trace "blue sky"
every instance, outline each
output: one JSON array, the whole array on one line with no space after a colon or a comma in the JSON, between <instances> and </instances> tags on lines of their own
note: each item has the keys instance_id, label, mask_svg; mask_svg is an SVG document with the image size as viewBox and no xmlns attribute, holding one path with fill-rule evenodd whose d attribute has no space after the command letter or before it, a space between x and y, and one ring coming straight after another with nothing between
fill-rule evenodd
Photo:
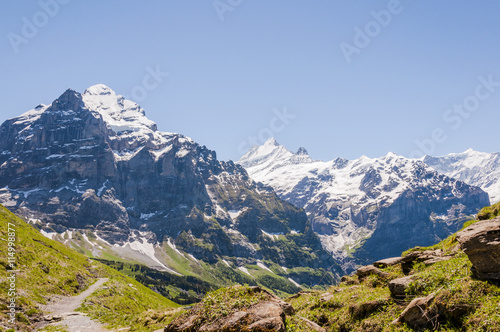
<instances>
[{"instance_id":1,"label":"blue sky","mask_svg":"<svg viewBox=\"0 0 500 332\"><path fill-rule=\"evenodd\" d=\"M500 2L491 0L477 1L426 0L374 1L223 0L129 1L26 0L22 1L4 1L0 22L0 74L1 121L20 114L40 103L50 103L69 87L81 92L93 84L104 83L122 95L134 96L162 131L180 132L217 151L219 159L238 159L244 150L272 135L292 150L304 145L313 158L329 160L339 156L352 159L364 155L375 157L392 152L407 156L425 153L436 155L463 151L469 148L489 152L498 152L498 124L500 120L500 74ZM147 76L156 71L157 80Z\"/></svg>"}]
</instances>

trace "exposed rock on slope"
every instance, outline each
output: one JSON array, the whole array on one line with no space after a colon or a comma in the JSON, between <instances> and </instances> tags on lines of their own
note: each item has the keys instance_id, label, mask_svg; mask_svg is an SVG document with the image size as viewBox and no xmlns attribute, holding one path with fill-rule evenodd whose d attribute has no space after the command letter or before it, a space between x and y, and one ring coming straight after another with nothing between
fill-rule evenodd
<instances>
[{"instance_id":1,"label":"exposed rock on slope","mask_svg":"<svg viewBox=\"0 0 500 332\"><path fill-rule=\"evenodd\" d=\"M207 295L203 302L197 305L185 314L177 318L164 329L165 332L184 332L195 331L218 332L245 331L268 331L285 332L286 329L285 314L293 314L294 310L292 306L270 293L258 287L248 287L236 286L226 289L222 289Z\"/></svg>"},{"instance_id":2,"label":"exposed rock on slope","mask_svg":"<svg viewBox=\"0 0 500 332\"><path fill-rule=\"evenodd\" d=\"M476 276L483 279L489 279L500 280L500 216L490 220L485 220L475 223L461 231L457 235L457 239L460 244L461 249L466 253L473 265L473 271Z\"/></svg>"},{"instance_id":3,"label":"exposed rock on slope","mask_svg":"<svg viewBox=\"0 0 500 332\"><path fill-rule=\"evenodd\" d=\"M277 143L273 138L261 146L255 146L238 161L248 171L252 178L274 188L280 197L305 209L312 223L314 231L320 236L324 248L330 252L334 258L341 260L348 271L352 271L356 263L365 264L381 258L397 255L402 251L417 245L429 245L458 230L459 226L482 207L489 204L488 195L480 189L438 173L421 161L401 157L391 153L381 158L362 157L352 161L339 158L326 162L312 160L301 148L301 153L293 153Z\"/></svg>"}]
</instances>

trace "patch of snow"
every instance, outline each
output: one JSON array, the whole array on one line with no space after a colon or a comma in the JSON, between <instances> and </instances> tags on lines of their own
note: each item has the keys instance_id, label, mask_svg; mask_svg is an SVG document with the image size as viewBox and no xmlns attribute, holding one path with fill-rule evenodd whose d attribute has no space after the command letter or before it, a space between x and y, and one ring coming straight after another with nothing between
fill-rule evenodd
<instances>
[{"instance_id":1,"label":"patch of snow","mask_svg":"<svg viewBox=\"0 0 500 332\"><path fill-rule=\"evenodd\" d=\"M155 157L155 161L158 161L159 159L170 151L172 150L172 145L170 144L159 150L152 150L151 152L154 156Z\"/></svg>"},{"instance_id":2,"label":"patch of snow","mask_svg":"<svg viewBox=\"0 0 500 332\"><path fill-rule=\"evenodd\" d=\"M137 251L144 255L148 257L152 260L157 263L163 268L168 271L175 274L180 275L179 273L171 269L166 266L156 258L155 253L155 245L148 242L146 238L134 238L133 241L129 241L120 247L124 247L129 246L132 250Z\"/></svg>"},{"instance_id":3,"label":"patch of snow","mask_svg":"<svg viewBox=\"0 0 500 332\"><path fill-rule=\"evenodd\" d=\"M98 197L102 197L101 196L103 192L106 188L109 183L109 180L106 180L103 184L101 188L98 189L97 194Z\"/></svg>"},{"instance_id":4,"label":"patch of snow","mask_svg":"<svg viewBox=\"0 0 500 332\"><path fill-rule=\"evenodd\" d=\"M193 255L188 253L187 255L192 259L197 262L198 262L198 258L197 260Z\"/></svg>"},{"instance_id":5,"label":"patch of snow","mask_svg":"<svg viewBox=\"0 0 500 332\"><path fill-rule=\"evenodd\" d=\"M230 216L233 221L236 220L243 211L244 210L229 210L228 212Z\"/></svg>"},{"instance_id":6,"label":"patch of snow","mask_svg":"<svg viewBox=\"0 0 500 332\"><path fill-rule=\"evenodd\" d=\"M137 103L125 99L106 86L101 84L97 84L87 89L82 95L83 102L89 109L102 117L108 128L117 134L128 131L133 132L138 132L142 134L146 134L156 131L156 124L145 116L145 112Z\"/></svg>"},{"instance_id":7,"label":"patch of snow","mask_svg":"<svg viewBox=\"0 0 500 332\"><path fill-rule=\"evenodd\" d=\"M89 241L89 240L86 234L82 233L82 236L85 240L87 242L93 247L95 246L95 244Z\"/></svg>"},{"instance_id":8,"label":"patch of snow","mask_svg":"<svg viewBox=\"0 0 500 332\"><path fill-rule=\"evenodd\" d=\"M42 229L41 231L40 229L40 233L46 237L52 240L58 233L54 232L47 232Z\"/></svg>"},{"instance_id":9,"label":"patch of snow","mask_svg":"<svg viewBox=\"0 0 500 332\"><path fill-rule=\"evenodd\" d=\"M246 267L242 266L241 266L237 268L239 269L238 270L242 271L244 273L252 277L253 277L250 273Z\"/></svg>"},{"instance_id":10,"label":"patch of snow","mask_svg":"<svg viewBox=\"0 0 500 332\"><path fill-rule=\"evenodd\" d=\"M262 233L270 238L274 241L279 239L279 235L283 235L283 233L271 233L265 232L265 231L261 229Z\"/></svg>"},{"instance_id":11,"label":"patch of snow","mask_svg":"<svg viewBox=\"0 0 500 332\"><path fill-rule=\"evenodd\" d=\"M65 155L59 154L54 154L52 155L51 155L45 158L46 160L55 159L59 159L65 157Z\"/></svg>"},{"instance_id":12,"label":"patch of snow","mask_svg":"<svg viewBox=\"0 0 500 332\"><path fill-rule=\"evenodd\" d=\"M177 253L182 256L184 256L176 247L175 243L173 243L170 239L169 237L167 240L168 247L169 246L171 248Z\"/></svg>"},{"instance_id":13,"label":"patch of snow","mask_svg":"<svg viewBox=\"0 0 500 332\"><path fill-rule=\"evenodd\" d=\"M182 158L186 156L188 153L189 155L190 150L183 148L179 150L176 154L176 158Z\"/></svg>"},{"instance_id":14,"label":"patch of snow","mask_svg":"<svg viewBox=\"0 0 500 332\"><path fill-rule=\"evenodd\" d=\"M131 159L140 151L145 147L141 146L133 150L130 150L126 149L118 151L119 150L113 150L114 157L116 161L127 161Z\"/></svg>"},{"instance_id":15,"label":"patch of snow","mask_svg":"<svg viewBox=\"0 0 500 332\"><path fill-rule=\"evenodd\" d=\"M289 277L288 280L294 284L296 286L300 288L302 288L302 286Z\"/></svg>"},{"instance_id":16,"label":"patch of snow","mask_svg":"<svg viewBox=\"0 0 500 332\"><path fill-rule=\"evenodd\" d=\"M231 267L230 263L226 260L225 259L221 260L229 267Z\"/></svg>"},{"instance_id":17,"label":"patch of snow","mask_svg":"<svg viewBox=\"0 0 500 332\"><path fill-rule=\"evenodd\" d=\"M274 274L276 274L266 266L263 262L259 261L257 262L257 266L270 272Z\"/></svg>"},{"instance_id":18,"label":"patch of snow","mask_svg":"<svg viewBox=\"0 0 500 332\"><path fill-rule=\"evenodd\" d=\"M148 220L158 214L158 211L150 213L144 214L146 213L141 213L140 219L144 220Z\"/></svg>"},{"instance_id":19,"label":"patch of snow","mask_svg":"<svg viewBox=\"0 0 500 332\"><path fill-rule=\"evenodd\" d=\"M110 246L112 246L109 242L100 237L97 233L94 233L95 236L97 240L98 240Z\"/></svg>"},{"instance_id":20,"label":"patch of snow","mask_svg":"<svg viewBox=\"0 0 500 332\"><path fill-rule=\"evenodd\" d=\"M288 268L283 266L280 267L286 272L288 272Z\"/></svg>"}]
</instances>

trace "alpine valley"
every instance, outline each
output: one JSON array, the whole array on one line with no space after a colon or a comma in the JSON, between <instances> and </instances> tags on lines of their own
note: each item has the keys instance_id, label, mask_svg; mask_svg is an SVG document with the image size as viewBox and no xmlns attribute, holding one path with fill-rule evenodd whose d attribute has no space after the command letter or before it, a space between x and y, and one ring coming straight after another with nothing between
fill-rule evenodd
<instances>
[{"instance_id":1,"label":"alpine valley","mask_svg":"<svg viewBox=\"0 0 500 332\"><path fill-rule=\"evenodd\" d=\"M479 153L471 150L464 153L440 157L426 157L421 160L407 158L390 153L380 158L370 158L363 156L355 160L337 158L328 162L313 160L303 147L294 154L272 138L260 146L255 146L238 161L248 172L253 179L274 188L277 194L286 201L305 209L311 221L314 232L320 237L323 246L342 266L346 272L351 272L358 266L386 257L396 256L400 252L417 245L429 245L443 239L460 228L464 222L493 200L498 198L500 164L498 154ZM486 159L488 168L484 168Z\"/></svg>"},{"instance_id":2,"label":"alpine valley","mask_svg":"<svg viewBox=\"0 0 500 332\"><path fill-rule=\"evenodd\" d=\"M279 293L290 294L319 283L330 284L343 272L330 254L323 249L319 238L313 231L304 210L280 199L271 188L253 181L241 165L217 160L216 153L182 135L158 131L155 123L146 118L144 111L139 105L122 97L104 85L94 85L81 94L69 89L49 105L40 105L18 117L5 121L0 128L0 203L35 226L47 237L61 242L88 256L108 261L143 264L171 276L185 278L177 289L169 289L162 293L182 304L178 294L184 294L186 303L193 296L199 299L203 296L202 290L236 284L262 285Z\"/></svg>"},{"instance_id":3,"label":"alpine valley","mask_svg":"<svg viewBox=\"0 0 500 332\"><path fill-rule=\"evenodd\" d=\"M432 244L455 232L481 208L500 198L500 155L472 151L440 157L410 159L390 153L380 158L363 157L353 160L338 158L328 162L313 160L302 147L295 154L271 139L261 146L255 146L236 163L219 161L214 152L183 135L159 131L140 106L124 98L101 83L89 88L82 94L69 89L49 105L41 105L15 118L5 121L0 128L0 203L35 226L46 236L109 264L116 262L145 265L175 277L190 277L193 284L201 285L204 279L216 287L238 283L261 285L286 294L321 283L330 284L343 274L352 272L359 266L378 259L396 255L413 246ZM178 293L185 293L185 302L193 298L180 286L174 293L176 302L183 303Z\"/></svg>"}]
</instances>

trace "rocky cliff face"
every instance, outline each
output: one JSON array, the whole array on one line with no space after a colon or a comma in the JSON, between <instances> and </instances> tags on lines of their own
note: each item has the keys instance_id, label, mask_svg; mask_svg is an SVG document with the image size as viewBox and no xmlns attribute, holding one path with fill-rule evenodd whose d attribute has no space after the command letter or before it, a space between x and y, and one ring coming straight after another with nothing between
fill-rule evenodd
<instances>
[{"instance_id":1,"label":"rocky cliff face","mask_svg":"<svg viewBox=\"0 0 500 332\"><path fill-rule=\"evenodd\" d=\"M210 263L229 257L242 261L263 264L261 260L268 260L286 268L299 267L329 267L335 264L331 257L322 249L319 239L312 231L305 212L279 199L271 188L255 183L240 165L217 160L216 153L182 135L157 131L155 123L146 118L144 111L136 104L116 94L106 86L96 85L81 94L69 89L50 105L41 105L22 115L4 122L0 128L0 202L40 227L50 237L60 234L65 241L72 241L76 230L86 230L92 232L84 240L91 244L93 253L99 255L104 246L121 254L125 251L136 253L135 259L168 269L163 248L169 247L184 256Z\"/></svg>"},{"instance_id":2,"label":"rocky cliff face","mask_svg":"<svg viewBox=\"0 0 500 332\"><path fill-rule=\"evenodd\" d=\"M339 158L326 162L312 160L302 147L297 153L293 153L277 143L273 138L261 146L256 146L237 162L245 167L252 178L274 188L280 197L305 209L308 214L314 229L321 239L323 246L350 271L355 265L395 255L415 245L429 245L456 231L468 216L477 213L478 209L489 204L488 195L480 189L438 173L421 161L404 158L391 153L381 158L362 157L356 160L347 160Z\"/></svg>"}]
</instances>

